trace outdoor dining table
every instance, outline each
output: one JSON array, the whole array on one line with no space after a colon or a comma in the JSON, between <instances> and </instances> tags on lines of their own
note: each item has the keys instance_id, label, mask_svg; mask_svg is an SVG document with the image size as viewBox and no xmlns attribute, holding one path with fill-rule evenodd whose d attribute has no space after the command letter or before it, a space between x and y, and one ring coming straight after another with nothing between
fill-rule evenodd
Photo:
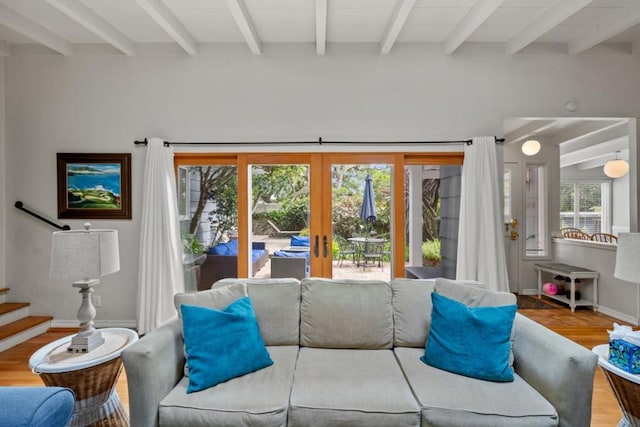
<instances>
[{"instance_id":1,"label":"outdoor dining table","mask_svg":"<svg viewBox=\"0 0 640 427\"><path fill-rule=\"evenodd\" d=\"M357 252L356 256L358 260L357 264L358 266L367 267L367 260L362 256L366 253L370 253L372 245L382 245L386 243L386 239L382 238L371 238L365 237L357 236L348 238L347 240L355 244Z\"/></svg>"}]
</instances>

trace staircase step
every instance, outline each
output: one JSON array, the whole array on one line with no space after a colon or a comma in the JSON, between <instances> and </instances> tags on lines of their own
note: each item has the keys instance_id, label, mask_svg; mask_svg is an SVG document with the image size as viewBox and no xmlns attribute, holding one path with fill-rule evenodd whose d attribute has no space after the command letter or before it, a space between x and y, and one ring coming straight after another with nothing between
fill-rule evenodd
<instances>
[{"instance_id":1,"label":"staircase step","mask_svg":"<svg viewBox=\"0 0 640 427\"><path fill-rule=\"evenodd\" d=\"M29 316L29 303L0 303L0 326L8 324L18 320Z\"/></svg>"},{"instance_id":2,"label":"staircase step","mask_svg":"<svg viewBox=\"0 0 640 427\"><path fill-rule=\"evenodd\" d=\"M27 340L44 333L50 328L53 317L51 316L29 316L2 326L0 326L0 352L6 350Z\"/></svg>"}]
</instances>

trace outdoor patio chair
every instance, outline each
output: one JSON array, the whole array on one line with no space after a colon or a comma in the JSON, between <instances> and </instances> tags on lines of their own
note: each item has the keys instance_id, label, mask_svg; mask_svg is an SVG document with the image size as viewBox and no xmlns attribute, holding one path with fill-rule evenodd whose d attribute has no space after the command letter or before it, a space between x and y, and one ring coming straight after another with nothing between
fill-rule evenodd
<instances>
[{"instance_id":1,"label":"outdoor patio chair","mask_svg":"<svg viewBox=\"0 0 640 427\"><path fill-rule=\"evenodd\" d=\"M373 266L377 261L378 267L383 268L383 256L386 240L379 242L366 242L364 246L364 252L362 255L362 262L361 264L365 269L369 264L370 261Z\"/></svg>"},{"instance_id":2,"label":"outdoor patio chair","mask_svg":"<svg viewBox=\"0 0 640 427\"><path fill-rule=\"evenodd\" d=\"M359 252L356 247L353 243L340 236L335 236L335 239L338 245L338 266L342 266L343 260L350 258L354 264L358 261L358 254Z\"/></svg>"}]
</instances>

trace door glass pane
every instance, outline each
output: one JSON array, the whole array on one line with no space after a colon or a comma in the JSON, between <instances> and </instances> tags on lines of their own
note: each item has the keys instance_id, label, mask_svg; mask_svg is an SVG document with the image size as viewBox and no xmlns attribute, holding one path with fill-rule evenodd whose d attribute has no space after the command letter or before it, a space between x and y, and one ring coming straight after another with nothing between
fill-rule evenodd
<instances>
[{"instance_id":1,"label":"door glass pane","mask_svg":"<svg viewBox=\"0 0 640 427\"><path fill-rule=\"evenodd\" d=\"M545 217L546 207L545 203L546 197L545 169L544 165L526 165L525 188L525 256L530 257L539 257L548 255L547 246L547 241L546 222Z\"/></svg>"},{"instance_id":2,"label":"door glass pane","mask_svg":"<svg viewBox=\"0 0 640 427\"><path fill-rule=\"evenodd\" d=\"M252 276L260 278L276 278L291 277L302 279L310 274L309 267L310 246L309 235L310 206L309 191L309 165L251 165L251 198L250 202L251 216L251 259L250 271Z\"/></svg>"},{"instance_id":3,"label":"door glass pane","mask_svg":"<svg viewBox=\"0 0 640 427\"><path fill-rule=\"evenodd\" d=\"M335 164L331 167L333 242L332 252L333 258L332 277L337 278L390 280L391 274L391 216L391 164Z\"/></svg>"},{"instance_id":4,"label":"door glass pane","mask_svg":"<svg viewBox=\"0 0 640 427\"><path fill-rule=\"evenodd\" d=\"M185 263L185 285L188 290L197 290L209 289L214 282L224 277L237 277L237 228L238 224L237 199L237 166L215 165L204 166L181 166L178 182L178 190L179 204L184 203L186 207L180 221L180 229L185 255L193 255L194 263Z\"/></svg>"},{"instance_id":5,"label":"door glass pane","mask_svg":"<svg viewBox=\"0 0 640 427\"><path fill-rule=\"evenodd\" d=\"M408 277L417 277L421 278L440 277L455 278L456 269L461 179L461 166L452 166L425 165L421 166L406 166L405 171L405 240L407 244L405 251L405 267Z\"/></svg>"}]
</instances>

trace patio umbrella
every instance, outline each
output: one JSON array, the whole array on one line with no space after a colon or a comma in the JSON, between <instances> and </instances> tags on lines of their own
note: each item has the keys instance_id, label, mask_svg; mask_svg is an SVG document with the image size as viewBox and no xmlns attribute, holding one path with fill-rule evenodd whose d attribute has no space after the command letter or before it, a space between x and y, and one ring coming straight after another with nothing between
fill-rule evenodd
<instances>
[{"instance_id":1,"label":"patio umbrella","mask_svg":"<svg viewBox=\"0 0 640 427\"><path fill-rule=\"evenodd\" d=\"M371 223L375 221L377 217L376 210L372 179L371 175L367 174L365 181L364 193L363 198L360 214L360 218L366 223Z\"/></svg>"}]
</instances>

